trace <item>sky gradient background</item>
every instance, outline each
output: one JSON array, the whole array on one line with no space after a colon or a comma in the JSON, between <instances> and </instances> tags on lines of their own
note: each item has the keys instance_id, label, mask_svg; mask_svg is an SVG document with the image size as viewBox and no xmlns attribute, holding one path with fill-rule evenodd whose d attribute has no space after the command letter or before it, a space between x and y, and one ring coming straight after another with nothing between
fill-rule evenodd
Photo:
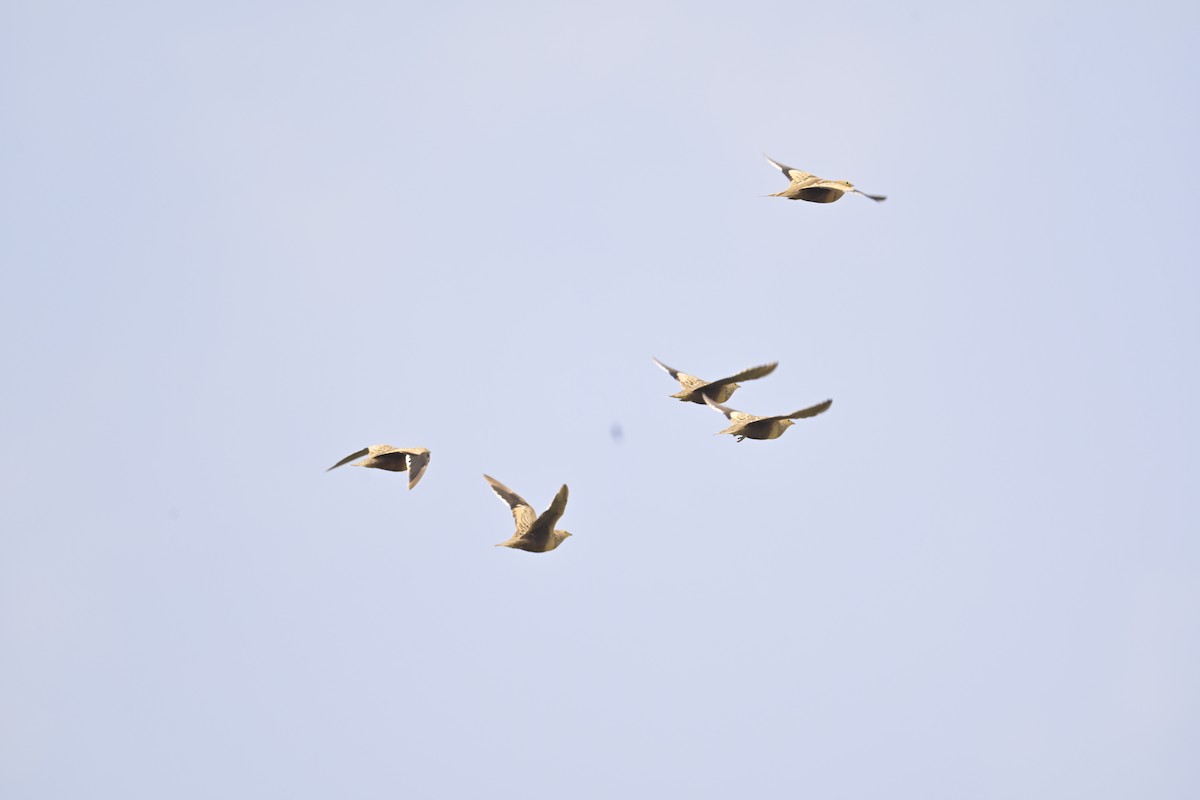
<instances>
[{"instance_id":1,"label":"sky gradient background","mask_svg":"<svg viewBox=\"0 0 1200 800\"><path fill-rule=\"evenodd\" d=\"M0 3L0 235L3 392L0 527L0 794L7 798L430 797L1194 798L1200 794L1200 619L1197 407L1200 9L1193 3L719 3L71 3ZM773 359L780 369L734 395L734 408L771 415L833 398L832 410L767 443L712 436L727 423L706 407L680 404L650 356L710 380ZM489 472L543 510L563 481L571 485L566 544L547 556L497 549L513 522L480 473ZM825 206L762 197L787 185L762 155L890 197L879 206L855 195ZM411 493L402 474L325 468L353 450L377 442L432 448L431 468Z\"/></svg>"}]
</instances>

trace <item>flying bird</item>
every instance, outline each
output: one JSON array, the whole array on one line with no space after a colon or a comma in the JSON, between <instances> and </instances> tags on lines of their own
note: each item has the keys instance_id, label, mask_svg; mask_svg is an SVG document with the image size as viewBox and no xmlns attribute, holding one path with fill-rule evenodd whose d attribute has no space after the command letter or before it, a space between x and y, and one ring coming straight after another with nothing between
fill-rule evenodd
<instances>
[{"instance_id":1,"label":"flying bird","mask_svg":"<svg viewBox=\"0 0 1200 800\"><path fill-rule=\"evenodd\" d=\"M741 385L737 382L765 377L775 371L778 361L744 370L735 375L715 381L707 382L699 378L674 369L653 358L655 363L681 384L682 390L670 396L685 402L703 404L706 397L722 402L726 402Z\"/></svg>"},{"instance_id":2,"label":"flying bird","mask_svg":"<svg viewBox=\"0 0 1200 800\"><path fill-rule=\"evenodd\" d=\"M531 552L547 552L558 547L571 533L553 528L564 514L568 498L568 487L564 484L560 489L549 507L539 517L528 502L500 482L485 474L485 478L493 490L511 509L516 527L515 532L511 538L496 545L525 550Z\"/></svg>"},{"instance_id":3,"label":"flying bird","mask_svg":"<svg viewBox=\"0 0 1200 800\"><path fill-rule=\"evenodd\" d=\"M412 448L398 448L390 445L382 444L367 447L346 457L331 467L327 471L337 468L363 456L368 456L352 466L376 468L394 472L409 471L408 487L410 491L421 479L430 461L430 450L422 447Z\"/></svg>"},{"instance_id":4,"label":"flying bird","mask_svg":"<svg viewBox=\"0 0 1200 800\"><path fill-rule=\"evenodd\" d=\"M734 424L715 435L730 434L736 436L739 443L746 438L763 440L779 438L793 423L794 419L814 417L828 410L832 403L831 399L810 407L785 415L761 417L735 410L706 398L707 404L721 412Z\"/></svg>"},{"instance_id":5,"label":"flying bird","mask_svg":"<svg viewBox=\"0 0 1200 800\"><path fill-rule=\"evenodd\" d=\"M831 203L839 199L847 192L857 193L879 202L886 200L886 196L868 194L857 189L848 181L822 179L804 171L779 163L766 156L769 162L783 173L790 181L789 186L782 191L767 196L784 197L794 200L802 200L818 203Z\"/></svg>"}]
</instances>

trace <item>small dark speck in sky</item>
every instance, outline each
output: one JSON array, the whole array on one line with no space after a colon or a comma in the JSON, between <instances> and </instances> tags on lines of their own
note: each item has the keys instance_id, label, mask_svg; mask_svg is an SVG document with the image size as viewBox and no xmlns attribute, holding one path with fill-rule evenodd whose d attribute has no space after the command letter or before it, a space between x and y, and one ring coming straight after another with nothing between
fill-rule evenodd
<instances>
[{"instance_id":1,"label":"small dark speck in sky","mask_svg":"<svg viewBox=\"0 0 1200 800\"><path fill-rule=\"evenodd\" d=\"M616 423L613 423L610 429L610 434L614 443L620 443L623 438L623 430L620 424Z\"/></svg>"}]
</instances>

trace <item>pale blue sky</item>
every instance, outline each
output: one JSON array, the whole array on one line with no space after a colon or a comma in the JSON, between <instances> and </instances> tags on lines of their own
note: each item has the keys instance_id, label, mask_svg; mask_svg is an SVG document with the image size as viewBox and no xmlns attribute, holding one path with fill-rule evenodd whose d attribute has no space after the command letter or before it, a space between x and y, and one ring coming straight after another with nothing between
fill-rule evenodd
<instances>
[{"instance_id":1,"label":"pale blue sky","mask_svg":"<svg viewBox=\"0 0 1200 800\"><path fill-rule=\"evenodd\" d=\"M8 380L0 420L8 454L0 473L0 795L13 798L414 797L1194 798L1200 794L1200 516L1196 509L1199 169L1200 10L1195 3L598 3L61 3L0 3L0 326ZM750 413L780 413L833 397L833 409L775 441L734 443L717 413L667 398L675 389L650 356L710 379L777 358L780 368L730 401ZM572 489L562 526L576 535L547 556L494 548L512 524L480 473L489 472L543 509L563 481ZM785 185L761 154L889 196L883 205L852 196L826 206L761 197ZM415 492L387 472L323 469L354 449L377 442L431 447L433 463Z\"/></svg>"}]
</instances>

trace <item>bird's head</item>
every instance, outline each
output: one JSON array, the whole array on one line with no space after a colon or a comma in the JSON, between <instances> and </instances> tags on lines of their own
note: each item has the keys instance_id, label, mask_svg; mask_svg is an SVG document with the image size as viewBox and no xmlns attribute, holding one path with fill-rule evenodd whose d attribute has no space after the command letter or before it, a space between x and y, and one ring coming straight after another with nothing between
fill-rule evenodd
<instances>
[{"instance_id":1,"label":"bird's head","mask_svg":"<svg viewBox=\"0 0 1200 800\"><path fill-rule=\"evenodd\" d=\"M795 424L795 421L790 419L785 419L781 421L783 428L789 427Z\"/></svg>"}]
</instances>

